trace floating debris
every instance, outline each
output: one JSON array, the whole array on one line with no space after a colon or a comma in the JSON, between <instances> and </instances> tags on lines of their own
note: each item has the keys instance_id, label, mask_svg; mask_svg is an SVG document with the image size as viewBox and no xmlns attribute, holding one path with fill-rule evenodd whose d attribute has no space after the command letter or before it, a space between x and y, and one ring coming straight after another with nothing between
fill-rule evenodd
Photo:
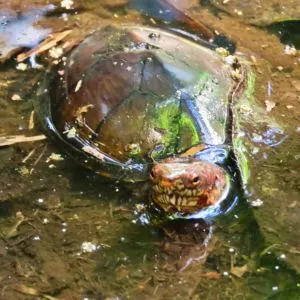
<instances>
[{"instance_id":1,"label":"floating debris","mask_svg":"<svg viewBox=\"0 0 300 300\"><path fill-rule=\"evenodd\" d=\"M241 79L242 76L239 69L236 69L231 72L231 76L234 80L238 80Z\"/></svg>"},{"instance_id":2,"label":"floating debris","mask_svg":"<svg viewBox=\"0 0 300 300\"><path fill-rule=\"evenodd\" d=\"M295 56L297 54L297 50L294 46L286 45L284 51L284 52L286 55Z\"/></svg>"},{"instance_id":3,"label":"floating debris","mask_svg":"<svg viewBox=\"0 0 300 300\"><path fill-rule=\"evenodd\" d=\"M266 111L269 112L273 110L275 108L276 104L275 102L270 100L266 100L265 103L266 107Z\"/></svg>"},{"instance_id":4,"label":"floating debris","mask_svg":"<svg viewBox=\"0 0 300 300\"><path fill-rule=\"evenodd\" d=\"M95 244L91 242L83 242L81 246L81 252L84 253L91 253L96 251L99 247Z\"/></svg>"},{"instance_id":5,"label":"floating debris","mask_svg":"<svg viewBox=\"0 0 300 300\"><path fill-rule=\"evenodd\" d=\"M234 13L238 15L238 16L242 16L243 14L244 13L240 10L236 9L234 9Z\"/></svg>"},{"instance_id":6,"label":"floating debris","mask_svg":"<svg viewBox=\"0 0 300 300\"><path fill-rule=\"evenodd\" d=\"M68 139L75 138L76 134L76 128L74 127L71 128L63 132L65 134L66 134Z\"/></svg>"},{"instance_id":7,"label":"floating debris","mask_svg":"<svg viewBox=\"0 0 300 300\"><path fill-rule=\"evenodd\" d=\"M64 159L61 154L52 153L47 159L46 161L47 163L51 161L60 161L64 160Z\"/></svg>"},{"instance_id":8,"label":"floating debris","mask_svg":"<svg viewBox=\"0 0 300 300\"><path fill-rule=\"evenodd\" d=\"M35 296L39 296L40 294L40 293L37 289L27 286L23 284L15 284L17 285L13 285L15 286L13 287L15 291L19 292L25 295Z\"/></svg>"},{"instance_id":9,"label":"floating debris","mask_svg":"<svg viewBox=\"0 0 300 300\"><path fill-rule=\"evenodd\" d=\"M249 272L248 266L246 265L239 267L235 266L231 268L231 274L239 278L243 277L244 274L248 272Z\"/></svg>"},{"instance_id":10,"label":"floating debris","mask_svg":"<svg viewBox=\"0 0 300 300\"><path fill-rule=\"evenodd\" d=\"M222 47L217 47L215 51L222 56L225 57L229 56L229 54L230 54L228 50Z\"/></svg>"},{"instance_id":11,"label":"floating debris","mask_svg":"<svg viewBox=\"0 0 300 300\"><path fill-rule=\"evenodd\" d=\"M16 212L16 222L7 233L6 236L7 239L12 238L18 235L18 229L21 224L25 221L25 218L21 211L17 211L19 212Z\"/></svg>"},{"instance_id":12,"label":"floating debris","mask_svg":"<svg viewBox=\"0 0 300 300\"><path fill-rule=\"evenodd\" d=\"M16 67L17 70L23 71L27 70L28 65L24 63L19 63Z\"/></svg>"},{"instance_id":13,"label":"floating debris","mask_svg":"<svg viewBox=\"0 0 300 300\"><path fill-rule=\"evenodd\" d=\"M73 4L74 6L74 1L70 0L65 0L61 1L61 7L67 9L67 10L74 9Z\"/></svg>"},{"instance_id":14,"label":"floating debris","mask_svg":"<svg viewBox=\"0 0 300 300\"><path fill-rule=\"evenodd\" d=\"M32 110L29 118L28 129L31 130L33 129L35 125L34 122L34 116L35 112L33 109L33 112Z\"/></svg>"},{"instance_id":15,"label":"floating debris","mask_svg":"<svg viewBox=\"0 0 300 300\"><path fill-rule=\"evenodd\" d=\"M90 154L95 157L101 160L104 160L104 156L103 153L102 153L96 149L90 146L85 146L81 149L84 151L89 154Z\"/></svg>"},{"instance_id":16,"label":"floating debris","mask_svg":"<svg viewBox=\"0 0 300 300\"><path fill-rule=\"evenodd\" d=\"M254 207L259 207L263 205L263 201L260 199L255 199L257 200L253 200L251 203L251 206Z\"/></svg>"},{"instance_id":17,"label":"floating debris","mask_svg":"<svg viewBox=\"0 0 300 300\"><path fill-rule=\"evenodd\" d=\"M47 138L46 136L42 134L43 135L31 136L20 135L10 136L4 136L0 137L0 147L12 145L17 143L30 142L39 141L43 140Z\"/></svg>"},{"instance_id":18,"label":"floating debris","mask_svg":"<svg viewBox=\"0 0 300 300\"><path fill-rule=\"evenodd\" d=\"M18 169L18 173L22 176L26 176L30 175L30 171L26 166L22 166Z\"/></svg>"},{"instance_id":19,"label":"floating debris","mask_svg":"<svg viewBox=\"0 0 300 300\"><path fill-rule=\"evenodd\" d=\"M54 47L50 49L49 52L49 56L55 59L56 59L60 58L63 54L63 49L60 47Z\"/></svg>"},{"instance_id":20,"label":"floating debris","mask_svg":"<svg viewBox=\"0 0 300 300\"><path fill-rule=\"evenodd\" d=\"M89 109L95 106L93 104L89 104L87 105L86 105L79 107L75 113L76 120L81 124L85 123L84 122L84 119L83 114L88 112ZM75 87L75 91L76 93L76 89ZM78 86L78 83L77 84Z\"/></svg>"},{"instance_id":21,"label":"floating debris","mask_svg":"<svg viewBox=\"0 0 300 300\"><path fill-rule=\"evenodd\" d=\"M277 70L279 71L283 71L284 68L281 66L277 66Z\"/></svg>"},{"instance_id":22,"label":"floating debris","mask_svg":"<svg viewBox=\"0 0 300 300\"><path fill-rule=\"evenodd\" d=\"M65 38L65 37L71 33L71 30L67 30L65 31L51 34L51 35L45 40L37 46L29 51L22 53L17 56L17 61L19 62L23 61L33 55L37 55L46 51L56 46L58 42L59 42Z\"/></svg>"},{"instance_id":23,"label":"floating debris","mask_svg":"<svg viewBox=\"0 0 300 300\"><path fill-rule=\"evenodd\" d=\"M13 94L13 96L11 98L12 101L20 101L23 99L17 94Z\"/></svg>"},{"instance_id":24,"label":"floating debris","mask_svg":"<svg viewBox=\"0 0 300 300\"><path fill-rule=\"evenodd\" d=\"M77 83L74 91L77 92L78 92L82 85L82 79L77 82ZM87 106L90 107L92 106ZM87 112L86 110L85 112Z\"/></svg>"}]
</instances>

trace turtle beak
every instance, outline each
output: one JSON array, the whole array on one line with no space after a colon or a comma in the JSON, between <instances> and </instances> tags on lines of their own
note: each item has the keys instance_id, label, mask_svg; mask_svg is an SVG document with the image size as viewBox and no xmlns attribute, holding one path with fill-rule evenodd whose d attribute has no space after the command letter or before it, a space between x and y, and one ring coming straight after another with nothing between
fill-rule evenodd
<instances>
[{"instance_id":1,"label":"turtle beak","mask_svg":"<svg viewBox=\"0 0 300 300\"><path fill-rule=\"evenodd\" d=\"M169 181L165 179L162 179L160 182L162 186L168 188L172 186L172 183Z\"/></svg>"}]
</instances>

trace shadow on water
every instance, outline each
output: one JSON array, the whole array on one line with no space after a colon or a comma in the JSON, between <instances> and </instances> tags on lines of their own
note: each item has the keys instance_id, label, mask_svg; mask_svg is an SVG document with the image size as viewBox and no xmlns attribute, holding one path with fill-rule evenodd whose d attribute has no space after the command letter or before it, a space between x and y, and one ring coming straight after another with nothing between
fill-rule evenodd
<instances>
[{"instance_id":1,"label":"shadow on water","mask_svg":"<svg viewBox=\"0 0 300 300\"><path fill-rule=\"evenodd\" d=\"M288 21L280 23L276 23L268 27L268 30L270 30L270 32L274 33L279 36L280 40L283 44L290 45L294 45L299 51L300 47L300 29L299 31L300 25L300 21Z\"/></svg>"}]
</instances>

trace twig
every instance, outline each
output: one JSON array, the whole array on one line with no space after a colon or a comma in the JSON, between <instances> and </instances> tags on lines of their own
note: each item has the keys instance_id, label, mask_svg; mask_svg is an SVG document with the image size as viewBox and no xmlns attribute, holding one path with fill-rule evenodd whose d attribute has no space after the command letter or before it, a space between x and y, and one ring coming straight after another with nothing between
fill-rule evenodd
<instances>
[{"instance_id":1,"label":"twig","mask_svg":"<svg viewBox=\"0 0 300 300\"><path fill-rule=\"evenodd\" d=\"M21 62L33 55L36 55L46 51L55 46L56 46L59 41L63 40L66 36L70 34L72 30L66 30L66 31L55 33L49 36L49 37L36 47L32 49L25 53L22 53L17 56L17 62Z\"/></svg>"},{"instance_id":2,"label":"twig","mask_svg":"<svg viewBox=\"0 0 300 300\"><path fill-rule=\"evenodd\" d=\"M47 137L44 135L31 136L19 135L15 135L13 136L4 136L0 137L0 147L8 146L19 143L27 142L31 142L45 140Z\"/></svg>"},{"instance_id":3,"label":"twig","mask_svg":"<svg viewBox=\"0 0 300 300\"><path fill-rule=\"evenodd\" d=\"M22 161L22 163L25 163L35 152L37 148L33 148L35 149L32 149L29 153Z\"/></svg>"}]
</instances>

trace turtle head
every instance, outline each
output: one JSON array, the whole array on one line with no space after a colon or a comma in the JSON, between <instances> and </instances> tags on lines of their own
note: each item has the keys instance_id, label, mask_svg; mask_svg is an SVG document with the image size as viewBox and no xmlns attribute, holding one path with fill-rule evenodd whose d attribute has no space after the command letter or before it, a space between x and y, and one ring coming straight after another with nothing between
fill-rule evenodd
<instances>
[{"instance_id":1,"label":"turtle head","mask_svg":"<svg viewBox=\"0 0 300 300\"><path fill-rule=\"evenodd\" d=\"M171 213L178 212L190 213L199 211L201 208L216 204L226 198L229 192L230 182L229 177L225 170L219 166L204 160L195 160L191 161L185 159L171 158L156 164L152 169L150 176L152 183L152 191L151 195L154 202L164 210Z\"/></svg>"}]
</instances>

